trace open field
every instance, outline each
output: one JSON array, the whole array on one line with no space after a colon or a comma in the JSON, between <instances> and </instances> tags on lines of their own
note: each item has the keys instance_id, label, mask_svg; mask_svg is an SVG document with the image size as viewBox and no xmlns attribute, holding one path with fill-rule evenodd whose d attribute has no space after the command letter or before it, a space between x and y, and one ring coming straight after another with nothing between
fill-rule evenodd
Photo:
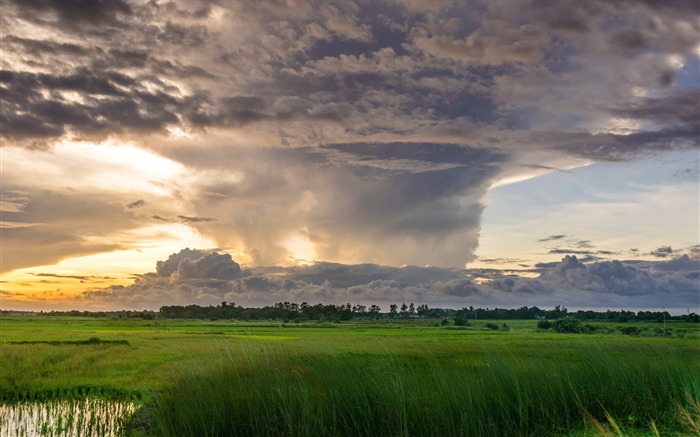
<instances>
[{"instance_id":1,"label":"open field","mask_svg":"<svg viewBox=\"0 0 700 437\"><path fill-rule=\"evenodd\" d=\"M697 435L697 403L700 398L700 346L697 324L667 323L668 334L652 336L659 323L633 324L643 332L638 336L622 335L614 328L607 334L561 334L537 331L535 321L487 321L499 325L499 330L485 329L486 322L472 322L468 327L441 326L439 320L387 320L334 324L254 323L25 316L0 317L0 395L4 402L95 397L135 402L146 407L134 415L133 435L339 435L538 435L598 435L617 426L627 435L681 435ZM616 328L617 323L592 322L603 327Z\"/></svg>"}]
</instances>

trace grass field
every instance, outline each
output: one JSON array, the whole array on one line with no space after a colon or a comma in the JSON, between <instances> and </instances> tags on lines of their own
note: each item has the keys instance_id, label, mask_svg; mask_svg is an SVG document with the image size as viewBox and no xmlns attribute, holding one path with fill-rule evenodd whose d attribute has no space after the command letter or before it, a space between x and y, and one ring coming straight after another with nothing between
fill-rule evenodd
<instances>
[{"instance_id":1,"label":"grass field","mask_svg":"<svg viewBox=\"0 0 700 437\"><path fill-rule=\"evenodd\" d=\"M700 387L700 336L696 324L669 323L661 336L658 323L636 324L642 335L622 335L613 323L599 323L609 334L561 334L537 331L535 321L498 321L499 330L485 329L486 322L473 322L465 328L444 327L436 320L353 322L338 324L301 324L78 318L59 318L39 316L8 316L0 318L0 396L5 404L99 398L135 403L138 408L128 432L133 435L196 436L215 435L362 436L493 436L516 435L540 436L631 435L698 435Z\"/></svg>"}]
</instances>

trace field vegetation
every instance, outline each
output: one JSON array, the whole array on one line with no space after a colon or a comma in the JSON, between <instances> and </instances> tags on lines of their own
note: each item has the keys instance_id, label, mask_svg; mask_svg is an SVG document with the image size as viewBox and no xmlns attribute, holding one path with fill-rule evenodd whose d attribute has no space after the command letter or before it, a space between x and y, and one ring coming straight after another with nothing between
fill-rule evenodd
<instances>
[{"instance_id":1,"label":"field vegetation","mask_svg":"<svg viewBox=\"0 0 700 437\"><path fill-rule=\"evenodd\" d=\"M293 436L429 436L456 435L502 436L699 435L700 351L698 324L684 321L642 322L579 321L573 329L558 330L553 327L571 322L553 322L545 328L536 320L485 320L433 318L359 319L341 323L329 322L194 320L41 316L0 316L0 397L3 403L0 421L3 435L11 435L8 407L21 404L105 399L135 405L111 433L138 436L224 436L228 435ZM47 430L43 435L65 435Z\"/></svg>"}]
</instances>

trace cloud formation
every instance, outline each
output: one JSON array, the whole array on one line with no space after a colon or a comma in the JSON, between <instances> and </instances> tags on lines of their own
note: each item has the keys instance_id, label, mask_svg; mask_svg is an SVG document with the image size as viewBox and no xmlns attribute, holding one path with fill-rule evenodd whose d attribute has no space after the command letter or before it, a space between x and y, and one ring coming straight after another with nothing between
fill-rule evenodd
<instances>
[{"instance_id":1,"label":"cloud formation","mask_svg":"<svg viewBox=\"0 0 700 437\"><path fill-rule=\"evenodd\" d=\"M51 263L64 257L121 247L117 244L96 244L88 238L104 231L97 222L116 222L122 231L164 221L183 222L252 265L288 264L301 257L344 263L410 264L461 267L476 257L486 192L503 177L562 168L561 163L618 162L654 152L697 148L700 131L696 73L699 6L696 1L660 2L355 2L169 2L0 0L3 56L0 62L0 140L3 147L33 150L50 156L64 142L135 144L183 167L172 178L154 178L127 199L108 186L99 190L73 186L70 180L54 181L62 197L89 197L72 226L53 215L49 207L5 223L11 248L28 252L3 265L13 270L30 262ZM8 185L32 206L47 200L39 183L9 180ZM579 255L608 255L579 246ZM19 201L7 200L5 207L18 209ZM540 242L565 238L554 234Z\"/></svg>"},{"instance_id":2,"label":"cloud formation","mask_svg":"<svg viewBox=\"0 0 700 437\"><path fill-rule=\"evenodd\" d=\"M616 260L584 264L574 256L566 256L561 261L543 269L538 278L528 278L511 275L495 270L486 275L471 270L413 266L393 267L371 264L347 265L332 263L317 263L307 266L242 269L229 255L208 251L185 249L156 264L156 272L140 276L132 285L111 287L87 292L82 297L94 303L131 307L157 307L168 304L217 304L224 300L246 306L268 305L280 301L319 303L355 303L388 305L392 303L412 302L434 306L460 307L473 305L514 307L525 305L553 306L561 303L571 307L614 308L657 308L660 301L665 306L679 308L699 305L698 292L700 277L700 263L686 254L673 260L661 262L629 263Z\"/></svg>"}]
</instances>

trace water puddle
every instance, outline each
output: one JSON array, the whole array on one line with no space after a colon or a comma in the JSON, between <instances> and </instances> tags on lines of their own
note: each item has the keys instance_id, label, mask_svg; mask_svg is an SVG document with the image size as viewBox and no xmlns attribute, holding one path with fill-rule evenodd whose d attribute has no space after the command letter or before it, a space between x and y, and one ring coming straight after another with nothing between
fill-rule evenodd
<instances>
[{"instance_id":1,"label":"water puddle","mask_svg":"<svg viewBox=\"0 0 700 437\"><path fill-rule=\"evenodd\" d=\"M136 405L132 402L116 401L101 399L88 399L79 400L57 400L38 402L20 402L9 404L0 404L0 437L104 437L121 435L136 409Z\"/></svg>"}]
</instances>

